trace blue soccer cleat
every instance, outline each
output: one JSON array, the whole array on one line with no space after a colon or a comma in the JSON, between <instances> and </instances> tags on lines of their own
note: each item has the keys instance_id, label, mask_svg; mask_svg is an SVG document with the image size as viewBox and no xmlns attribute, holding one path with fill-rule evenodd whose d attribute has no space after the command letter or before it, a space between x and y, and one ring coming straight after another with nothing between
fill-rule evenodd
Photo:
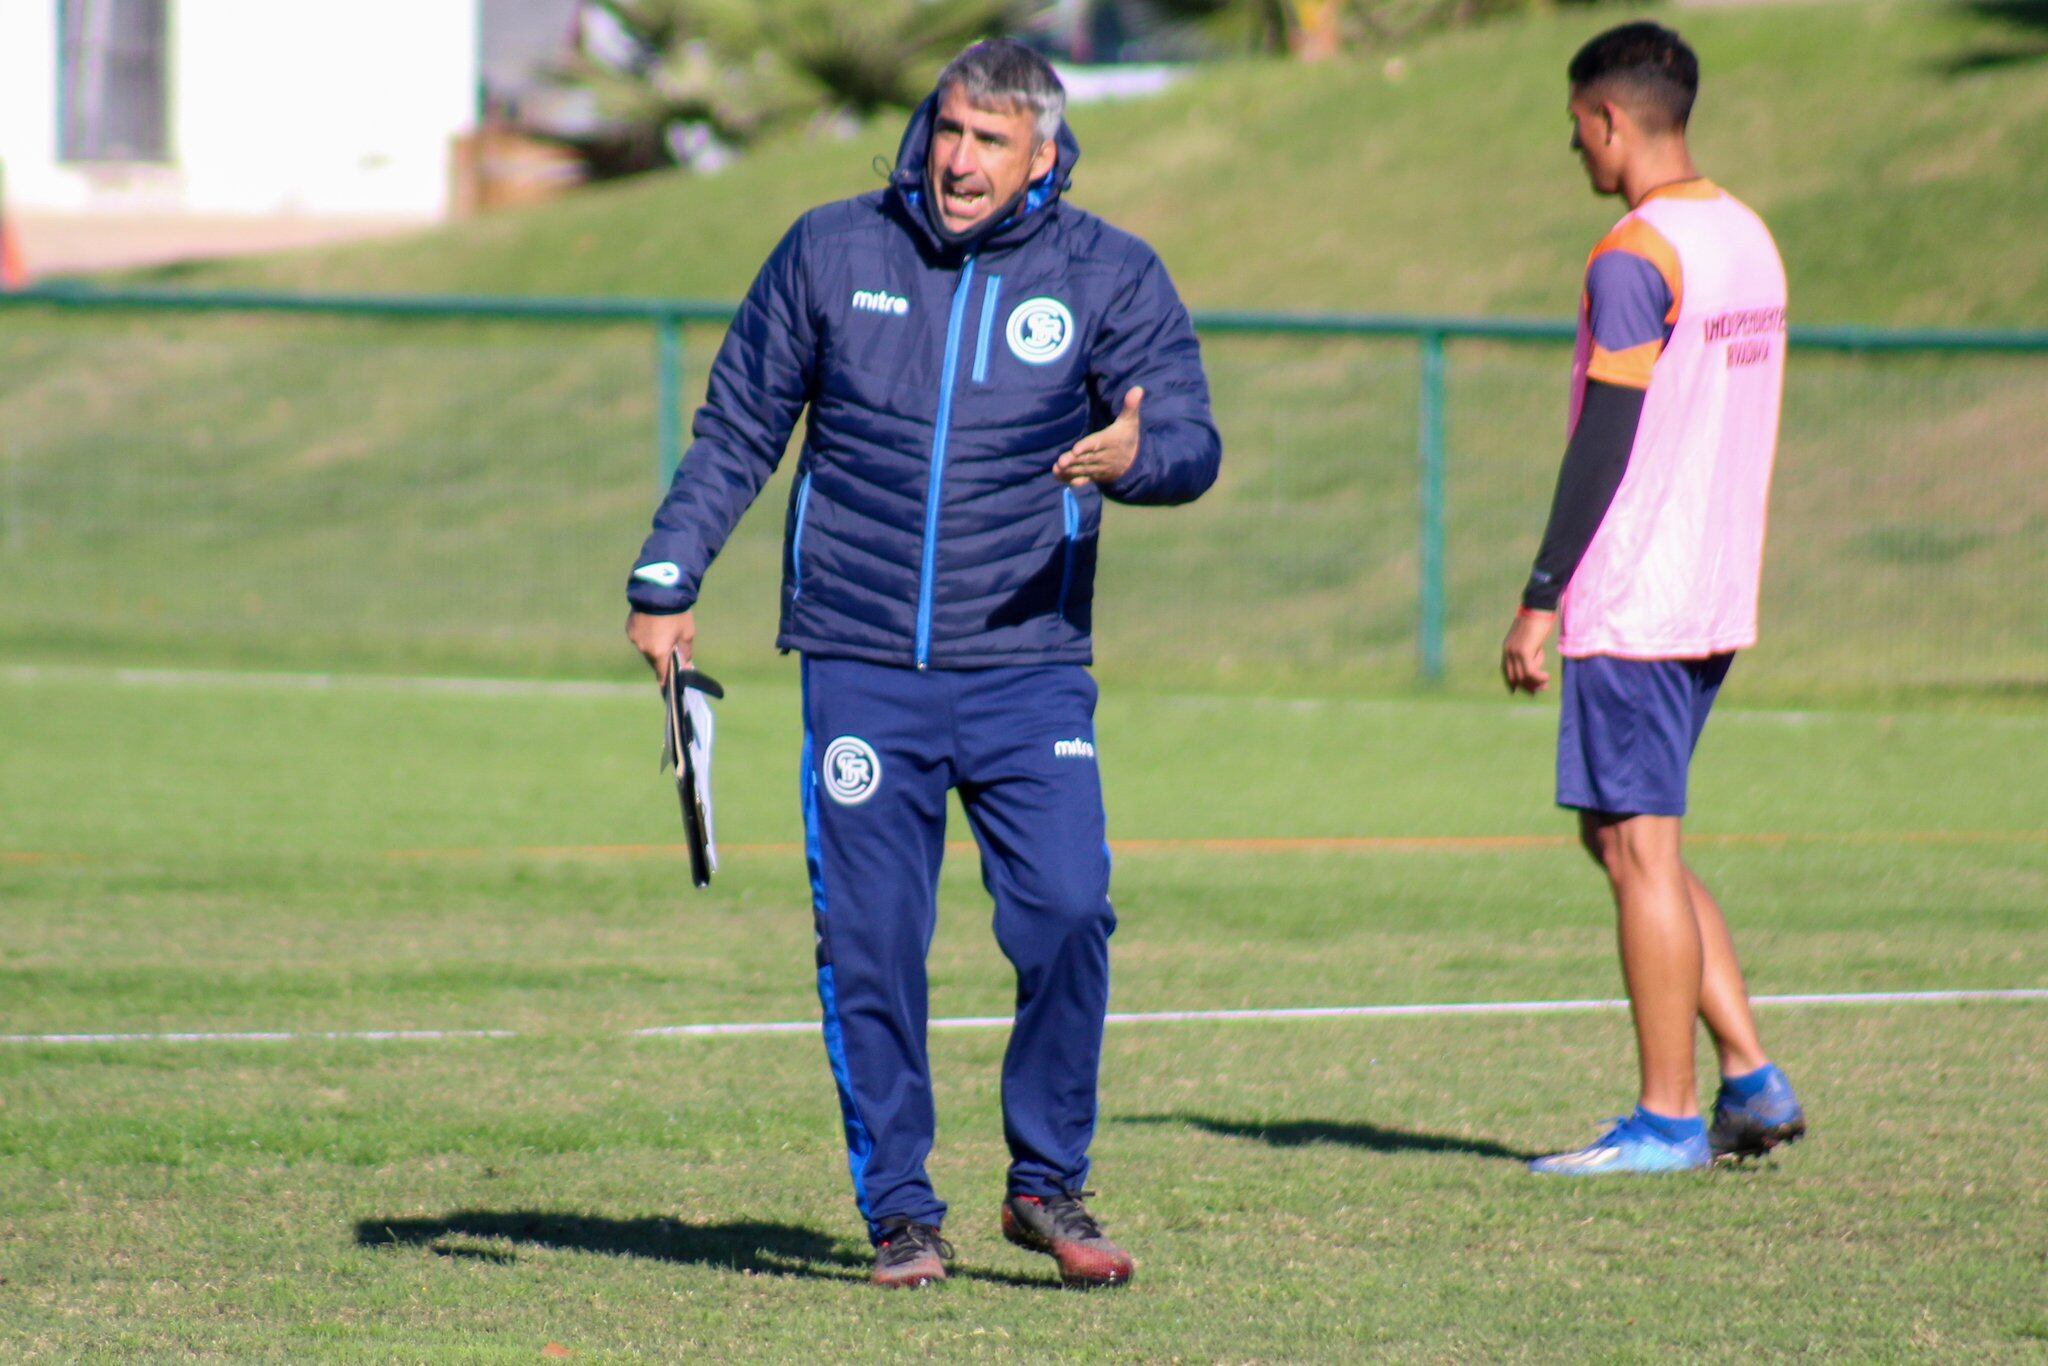
<instances>
[{"instance_id":1,"label":"blue soccer cleat","mask_svg":"<svg viewBox=\"0 0 2048 1366\"><path fill-rule=\"evenodd\" d=\"M1713 1155L1704 1131L1677 1142L1668 1141L1643 1123L1639 1112L1617 1119L1601 1137L1585 1148L1538 1158L1528 1163L1532 1173L1566 1176L1635 1175L1701 1170L1712 1166Z\"/></svg>"},{"instance_id":2,"label":"blue soccer cleat","mask_svg":"<svg viewBox=\"0 0 2048 1366\"><path fill-rule=\"evenodd\" d=\"M1798 1141L1806 1132L1807 1124L1802 1108L1788 1080L1773 1064L1761 1069L1761 1087L1755 1085L1756 1074L1739 1080L1749 1085L1732 1087L1725 1078L1716 1100L1709 1140L1715 1160L1737 1163L1747 1158L1764 1156L1779 1145Z\"/></svg>"}]
</instances>

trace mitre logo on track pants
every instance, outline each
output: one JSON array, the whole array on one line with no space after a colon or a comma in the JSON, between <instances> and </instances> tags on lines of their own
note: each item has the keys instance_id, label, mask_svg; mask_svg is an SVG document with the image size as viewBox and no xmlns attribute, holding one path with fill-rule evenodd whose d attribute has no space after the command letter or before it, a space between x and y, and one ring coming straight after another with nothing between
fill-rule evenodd
<instances>
[{"instance_id":1,"label":"mitre logo on track pants","mask_svg":"<svg viewBox=\"0 0 2048 1366\"><path fill-rule=\"evenodd\" d=\"M856 1201L871 1227L896 1216L937 1225L945 1211L924 1170L934 1136L934 1107L926 1041L928 1010L925 958L936 926L936 884L944 849L948 790L957 788L981 855L998 943L1018 973L1016 1020L1002 1070L1002 1096L1012 1192L1046 1196L1082 1188L1097 1114L1096 1088L1108 987L1107 942L1116 922L1108 896L1110 866L1094 733L1095 683L1079 664L926 671L836 658L806 657L802 663L804 726L802 795L817 937L817 967L826 1047L842 1105Z\"/></svg>"}]
</instances>

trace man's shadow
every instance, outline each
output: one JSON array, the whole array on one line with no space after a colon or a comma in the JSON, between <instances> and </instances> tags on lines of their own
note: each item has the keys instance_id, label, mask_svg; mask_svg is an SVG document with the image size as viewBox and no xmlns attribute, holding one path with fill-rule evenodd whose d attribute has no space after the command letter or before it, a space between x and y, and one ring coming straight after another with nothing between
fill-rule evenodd
<instances>
[{"instance_id":1,"label":"man's shadow","mask_svg":"<svg viewBox=\"0 0 2048 1366\"><path fill-rule=\"evenodd\" d=\"M698 1224L667 1217L624 1219L544 1210L462 1210L439 1218L363 1219L355 1227L355 1243L365 1247L408 1246L427 1248L444 1257L502 1263L516 1261L516 1254L499 1248L464 1246L465 1240L490 1240L547 1249L578 1251L724 1269L740 1273L856 1282L868 1279L869 1259L844 1250L836 1240L814 1229L788 1224L742 1221ZM949 1274L977 1281L1037 1289L1058 1288L1058 1281L955 1266Z\"/></svg>"},{"instance_id":2,"label":"man's shadow","mask_svg":"<svg viewBox=\"0 0 2048 1366\"><path fill-rule=\"evenodd\" d=\"M1360 1122L1309 1120L1263 1122L1227 1119L1197 1114L1179 1113L1119 1117L1112 1122L1141 1125L1179 1125L1222 1136L1255 1140L1274 1147L1289 1148L1325 1144L1353 1147L1377 1153L1427 1152L1464 1154L1524 1163L1542 1154L1514 1149L1489 1140L1398 1130Z\"/></svg>"},{"instance_id":3,"label":"man's shadow","mask_svg":"<svg viewBox=\"0 0 2048 1366\"><path fill-rule=\"evenodd\" d=\"M1947 76L1954 77L2048 61L2048 39L2042 36L2048 29L2048 0L1971 0L1967 7L1979 15L2003 23L2011 32L2006 42L1983 45L1935 60L1934 69Z\"/></svg>"}]
</instances>

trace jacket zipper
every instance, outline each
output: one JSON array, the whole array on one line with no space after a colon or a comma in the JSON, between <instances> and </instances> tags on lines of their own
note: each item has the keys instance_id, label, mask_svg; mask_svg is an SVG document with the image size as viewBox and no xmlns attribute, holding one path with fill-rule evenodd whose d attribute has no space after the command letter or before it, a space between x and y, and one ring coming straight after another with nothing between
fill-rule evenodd
<instances>
[{"instance_id":1,"label":"jacket zipper","mask_svg":"<svg viewBox=\"0 0 2048 1366\"><path fill-rule=\"evenodd\" d=\"M792 603L800 598L803 590L803 565L801 553L812 481L812 472L806 472L802 478L797 494L794 523L791 539L791 561Z\"/></svg>"},{"instance_id":2,"label":"jacket zipper","mask_svg":"<svg viewBox=\"0 0 2048 1366\"><path fill-rule=\"evenodd\" d=\"M1079 530L1080 514L1078 500L1072 487L1062 486L1064 525L1064 563L1058 602L1057 616L1065 616L1073 575Z\"/></svg>"},{"instance_id":3,"label":"jacket zipper","mask_svg":"<svg viewBox=\"0 0 2048 1366\"><path fill-rule=\"evenodd\" d=\"M991 330L1001 292L1002 276L993 275L987 278L984 293L972 377L974 384L985 384L987 379Z\"/></svg>"},{"instance_id":4,"label":"jacket zipper","mask_svg":"<svg viewBox=\"0 0 2048 1366\"><path fill-rule=\"evenodd\" d=\"M920 670L928 668L935 567L944 465L957 374L962 324L975 268L975 259L971 254L964 260L951 304L941 382L941 392L935 422L926 501L925 522L915 634L915 666Z\"/></svg>"}]
</instances>

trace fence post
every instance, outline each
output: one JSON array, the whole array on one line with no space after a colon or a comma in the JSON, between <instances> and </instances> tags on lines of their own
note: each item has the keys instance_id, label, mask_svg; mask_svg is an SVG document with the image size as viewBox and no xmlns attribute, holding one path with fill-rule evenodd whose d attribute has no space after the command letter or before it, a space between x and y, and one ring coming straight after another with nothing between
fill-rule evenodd
<instances>
[{"instance_id":1,"label":"fence post","mask_svg":"<svg viewBox=\"0 0 2048 1366\"><path fill-rule=\"evenodd\" d=\"M657 459L658 494L665 494L673 478L680 459L681 435L681 396L683 360L682 321L676 314L663 313L657 321Z\"/></svg>"},{"instance_id":2,"label":"fence post","mask_svg":"<svg viewBox=\"0 0 2048 1366\"><path fill-rule=\"evenodd\" d=\"M1419 334L1420 356L1419 414L1419 488L1420 492L1418 642L1421 677L1426 684L1440 684L1444 674L1445 596L1445 520L1446 516L1444 431L1445 385L1444 334L1427 330Z\"/></svg>"}]
</instances>

